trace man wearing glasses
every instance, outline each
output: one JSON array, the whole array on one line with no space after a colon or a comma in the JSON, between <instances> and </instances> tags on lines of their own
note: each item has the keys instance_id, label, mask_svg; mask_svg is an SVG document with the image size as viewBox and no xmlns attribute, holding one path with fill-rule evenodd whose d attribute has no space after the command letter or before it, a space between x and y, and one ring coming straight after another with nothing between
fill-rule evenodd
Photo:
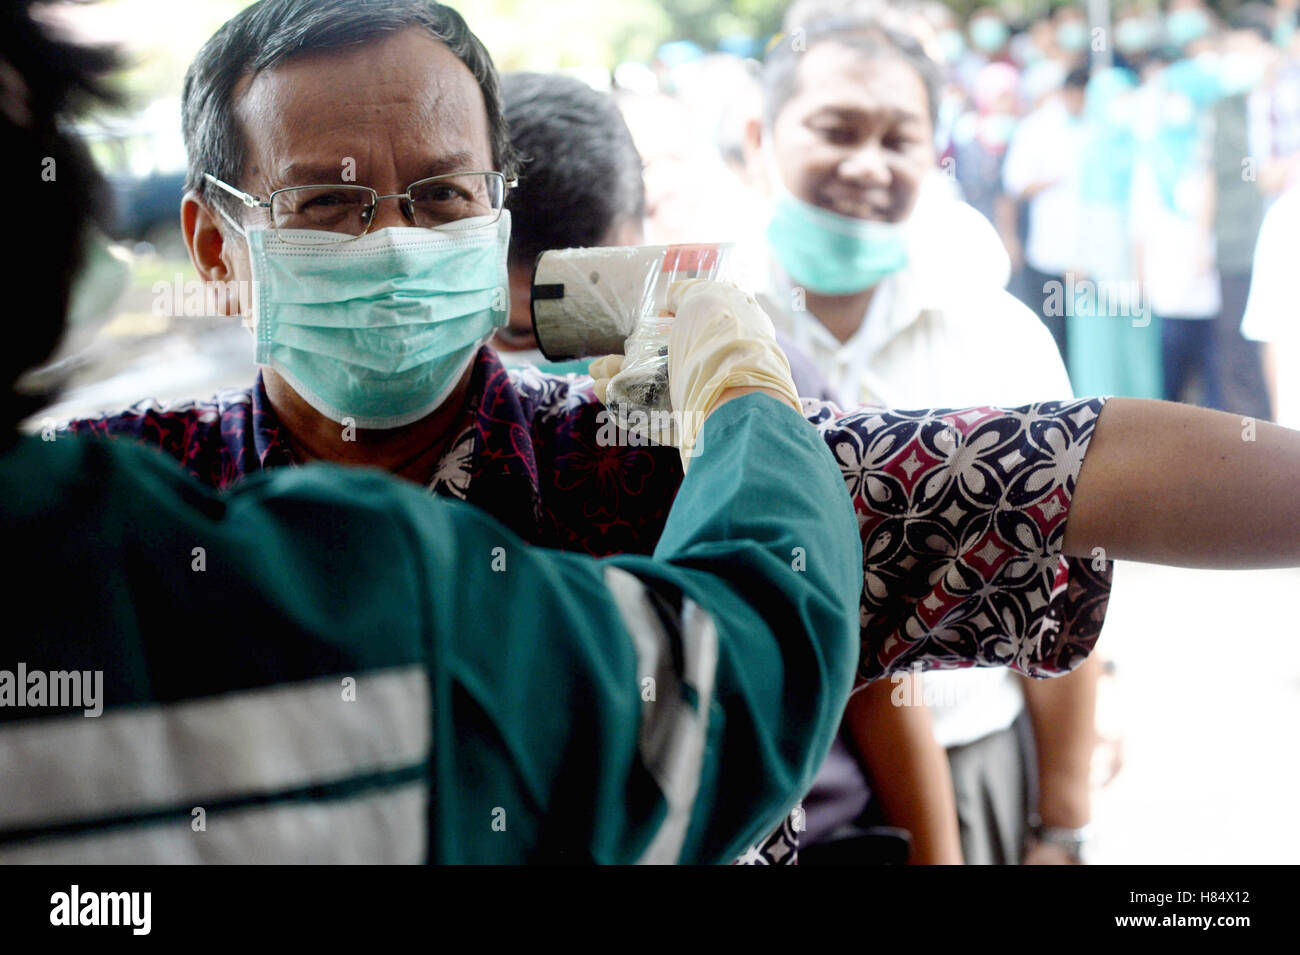
<instances>
[{"instance_id":1,"label":"man wearing glasses","mask_svg":"<svg viewBox=\"0 0 1300 955\"><path fill-rule=\"evenodd\" d=\"M443 404L462 382L480 347L505 315L503 260L509 239L509 216L501 210L506 183L502 172L487 171L444 174L423 179L390 196L357 185L308 185L277 188L264 201L205 172L203 180L237 198L268 224L246 228L217 203L212 207L247 244L253 302L252 326L257 338L256 360L317 414L353 433L356 429L392 431L421 420ZM372 229L384 200L396 200L406 226ZM322 423L327 436L339 429Z\"/></svg>"},{"instance_id":2,"label":"man wearing glasses","mask_svg":"<svg viewBox=\"0 0 1300 955\"><path fill-rule=\"evenodd\" d=\"M300 3L257 5L225 26L201 51L187 76L185 120L193 186L182 204L182 222L193 260L203 279L257 290L259 301L236 304L256 330L260 378L254 401L277 416L284 442L256 451L297 461L322 459L380 467L427 485L449 443L465 424L466 401L480 347L506 316L504 254L509 225L501 207L513 163L496 104L496 79L486 55L460 22L456 53L434 35L456 31L452 16L430 5L333 3L319 13ZM289 39L296 22L305 33L316 23L318 52L306 51ZM403 284L401 298L380 299L376 291L390 281ZM394 29L393 17L421 15L435 21ZM333 13L334 30L321 37L318 20ZM365 42L335 49L342 34ZM267 32L272 18L285 26Z\"/></svg>"},{"instance_id":3,"label":"man wearing glasses","mask_svg":"<svg viewBox=\"0 0 1300 955\"><path fill-rule=\"evenodd\" d=\"M204 282L238 291L228 307L251 327L260 373L252 388L167 407L150 404L68 425L73 432L138 438L164 450L211 487L226 488L248 473L316 460L377 467L481 507L530 543L600 556L654 551L683 475L677 449L602 444L601 411L588 379L505 370L486 340L506 322L509 215L501 207L516 164L501 109L497 75L486 51L454 10L426 0L262 0L239 13L209 40L190 67L184 89L184 130L189 160L189 189L180 211L192 260ZM1061 557L1065 513L1103 401L1048 402L1012 416L982 410L941 417L806 404L804 410L836 455L856 508L865 550L861 679L924 665L1010 665L1042 675L1076 666L1099 636L1110 574ZM792 860L796 837L786 834L751 856L752 862ZM931 530L922 540L907 535L921 518ZM528 607L500 607L493 613L528 614Z\"/></svg>"}]
</instances>

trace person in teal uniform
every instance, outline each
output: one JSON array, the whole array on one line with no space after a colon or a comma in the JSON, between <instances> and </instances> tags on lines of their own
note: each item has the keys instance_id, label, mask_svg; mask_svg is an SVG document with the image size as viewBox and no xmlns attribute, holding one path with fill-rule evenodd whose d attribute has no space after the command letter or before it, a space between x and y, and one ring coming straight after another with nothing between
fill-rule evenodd
<instances>
[{"instance_id":1,"label":"person in teal uniform","mask_svg":"<svg viewBox=\"0 0 1300 955\"><path fill-rule=\"evenodd\" d=\"M1068 370L1076 393L1125 395L1132 397L1157 398L1163 396L1160 319L1147 309L1135 273L1129 226L1129 201L1137 144L1134 128L1136 78L1129 69L1116 67L1095 71L1087 84L1084 117L1088 130L1079 186L1083 220L1079 282L1066 318L1069 343Z\"/></svg>"}]
</instances>

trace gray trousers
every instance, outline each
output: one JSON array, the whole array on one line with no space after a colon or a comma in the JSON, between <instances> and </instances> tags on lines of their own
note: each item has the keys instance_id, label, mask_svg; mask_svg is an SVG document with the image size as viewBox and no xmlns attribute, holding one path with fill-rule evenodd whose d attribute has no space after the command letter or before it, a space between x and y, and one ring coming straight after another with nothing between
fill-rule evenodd
<instances>
[{"instance_id":1,"label":"gray trousers","mask_svg":"<svg viewBox=\"0 0 1300 955\"><path fill-rule=\"evenodd\" d=\"M947 752L954 789L963 857L967 865L1020 865L1028 827L1028 819L1035 800L1036 778L1031 735L1027 714L1023 713L1011 727L965 745L949 748Z\"/></svg>"}]
</instances>

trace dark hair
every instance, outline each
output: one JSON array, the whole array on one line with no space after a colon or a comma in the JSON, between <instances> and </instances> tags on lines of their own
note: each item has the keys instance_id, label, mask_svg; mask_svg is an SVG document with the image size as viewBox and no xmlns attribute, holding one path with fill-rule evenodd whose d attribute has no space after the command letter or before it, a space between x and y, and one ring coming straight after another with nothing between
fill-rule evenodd
<instances>
[{"instance_id":1,"label":"dark hair","mask_svg":"<svg viewBox=\"0 0 1300 955\"><path fill-rule=\"evenodd\" d=\"M1229 17L1229 27L1233 30L1249 30L1254 32L1261 38L1265 40L1271 40L1273 35L1273 28L1274 8L1264 3L1249 0L1232 11Z\"/></svg>"},{"instance_id":2,"label":"dark hair","mask_svg":"<svg viewBox=\"0 0 1300 955\"><path fill-rule=\"evenodd\" d=\"M246 146L234 111L233 92L239 80L301 55L358 45L412 26L423 26L467 66L479 84L486 108L493 163L509 177L515 173L515 161L501 107L498 76L489 54L456 10L431 0L259 0L226 22L202 47L187 71L183 91L182 122L188 161L187 187L205 195L204 171L234 185L239 185L246 159Z\"/></svg>"},{"instance_id":3,"label":"dark hair","mask_svg":"<svg viewBox=\"0 0 1300 955\"><path fill-rule=\"evenodd\" d=\"M107 48L82 46L56 39L32 14L33 0L10 0L0 6L0 176L14 185L6 212L14 223L24 223L33 233L12 245L10 315L11 344L0 353L0 436L8 436L19 422L49 403L49 394L20 394L13 387L21 375L49 358L63 334L72 279L82 262L87 234L93 223L106 221L108 206L103 180L80 139L68 131L67 124L76 112L93 102L116 103L103 79L117 64L116 55Z\"/></svg>"},{"instance_id":4,"label":"dark hair","mask_svg":"<svg viewBox=\"0 0 1300 955\"><path fill-rule=\"evenodd\" d=\"M940 68L925 52L916 37L894 26L866 16L830 17L806 22L778 40L771 48L765 61L763 73L764 119L770 129L775 123L776 119L797 90L798 69L803 57L819 43L835 43L861 53L868 59L894 57L902 60L916 70L924 85L931 124L936 125L942 80Z\"/></svg>"},{"instance_id":5,"label":"dark hair","mask_svg":"<svg viewBox=\"0 0 1300 955\"><path fill-rule=\"evenodd\" d=\"M507 205L512 214L510 258L517 263L530 263L545 250L599 245L618 224L644 215L645 197L642 163L629 130L613 98L576 79L555 74L515 73L501 77L507 127L522 164L519 183L509 196Z\"/></svg>"},{"instance_id":6,"label":"dark hair","mask_svg":"<svg viewBox=\"0 0 1300 955\"><path fill-rule=\"evenodd\" d=\"M1088 68L1084 67L1077 67L1070 70L1063 81L1064 88L1086 89L1090 78L1090 72Z\"/></svg>"}]
</instances>

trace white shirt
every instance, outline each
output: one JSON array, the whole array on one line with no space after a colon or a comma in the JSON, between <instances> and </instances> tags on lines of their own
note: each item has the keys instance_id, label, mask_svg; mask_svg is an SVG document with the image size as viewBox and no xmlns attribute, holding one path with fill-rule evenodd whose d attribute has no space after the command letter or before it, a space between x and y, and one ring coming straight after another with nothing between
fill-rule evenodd
<instances>
[{"instance_id":1,"label":"white shirt","mask_svg":"<svg viewBox=\"0 0 1300 955\"><path fill-rule=\"evenodd\" d=\"M1278 395L1277 422L1287 427L1300 429L1300 306L1297 302L1297 251L1300 247L1300 186L1294 186L1275 201L1266 214L1259 233L1255 250L1250 290L1241 329L1244 336L1254 340L1275 343L1277 359Z\"/></svg>"},{"instance_id":2,"label":"white shirt","mask_svg":"<svg viewBox=\"0 0 1300 955\"><path fill-rule=\"evenodd\" d=\"M923 180L917 204L908 222L914 234L924 236L931 244L928 250L932 257L941 259L951 271L967 271L977 280L989 280L1005 288L1011 279L1010 258L994 226L983 214L962 199L960 187L951 175L935 172Z\"/></svg>"},{"instance_id":3,"label":"white shirt","mask_svg":"<svg viewBox=\"0 0 1300 955\"><path fill-rule=\"evenodd\" d=\"M1206 319L1215 317L1221 309L1221 289L1215 259L1214 239L1207 204L1213 201L1206 179L1208 169L1199 165L1181 179L1174 190L1174 208L1165 201L1149 162L1140 159L1135 165L1132 189L1131 225L1141 254L1143 289L1150 308L1157 315L1176 318Z\"/></svg>"},{"instance_id":4,"label":"white shirt","mask_svg":"<svg viewBox=\"0 0 1300 955\"><path fill-rule=\"evenodd\" d=\"M1034 269L1054 276L1080 268L1082 257L1083 206L1079 184L1086 134L1083 124L1073 117L1059 100L1051 99L1023 119L1009 144L1003 167L1003 185L1008 194L1019 197L1033 184L1047 182L1054 183L1028 198L1028 230L1024 251L1025 260Z\"/></svg>"},{"instance_id":5,"label":"white shirt","mask_svg":"<svg viewBox=\"0 0 1300 955\"><path fill-rule=\"evenodd\" d=\"M961 209L935 206L919 221L913 216L908 266L880 283L858 331L841 345L811 313L790 310L791 283L777 270L769 293L758 297L776 325L813 360L846 406L872 403L899 409L1018 405L1072 397L1069 379L1053 339L1038 317L999 285L1001 274L975 274L995 257L951 241L953 223L964 220ZM932 709L936 738L945 748L967 743L1008 727L1023 708L1023 696L1014 676L1006 668L927 673L923 681L927 697L939 697Z\"/></svg>"}]
</instances>

